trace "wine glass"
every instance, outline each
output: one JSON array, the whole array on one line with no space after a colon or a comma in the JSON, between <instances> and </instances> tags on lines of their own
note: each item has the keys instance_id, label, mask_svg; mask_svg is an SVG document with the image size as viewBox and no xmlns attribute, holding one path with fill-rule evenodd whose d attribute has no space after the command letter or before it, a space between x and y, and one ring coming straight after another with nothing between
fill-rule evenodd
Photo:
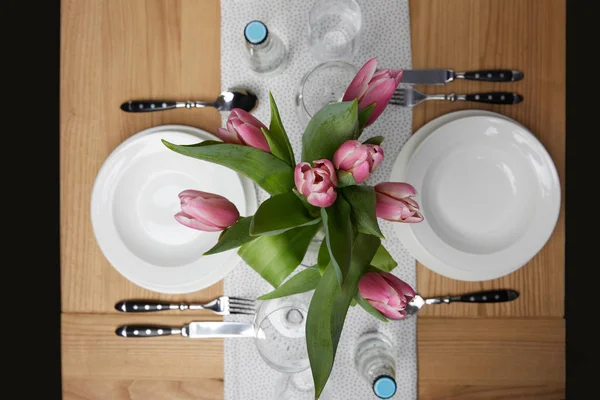
<instances>
[{"instance_id":1,"label":"wine glass","mask_svg":"<svg viewBox=\"0 0 600 400\"><path fill-rule=\"evenodd\" d=\"M359 70L355 65L342 61L330 61L318 65L306 73L302 78L295 97L295 107L297 116L302 128L306 127L310 120L320 109L329 104L340 102L346 90Z\"/></svg>"},{"instance_id":2,"label":"wine glass","mask_svg":"<svg viewBox=\"0 0 600 400\"><path fill-rule=\"evenodd\" d=\"M289 296L287 297L264 301L258 308L255 318L255 328L257 332L255 339L256 346L260 355L269 366L284 373L294 373L302 371L309 367L309 362L305 336L306 319L308 312L308 304L303 296Z\"/></svg>"},{"instance_id":3,"label":"wine glass","mask_svg":"<svg viewBox=\"0 0 600 400\"><path fill-rule=\"evenodd\" d=\"M313 291L276 299L263 301L257 310L254 324L256 331L255 341L259 354L270 367L284 374L275 382L274 398L279 400L292 399L314 399L314 388L306 344L306 320L310 301ZM321 400L327 398L321 396Z\"/></svg>"}]
</instances>

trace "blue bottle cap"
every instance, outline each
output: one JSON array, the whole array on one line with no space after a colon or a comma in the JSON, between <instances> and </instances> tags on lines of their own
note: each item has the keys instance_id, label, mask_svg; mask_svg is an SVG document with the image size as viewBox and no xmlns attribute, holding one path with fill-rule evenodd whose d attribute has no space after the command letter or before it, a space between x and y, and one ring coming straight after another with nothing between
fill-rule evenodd
<instances>
[{"instance_id":1,"label":"blue bottle cap","mask_svg":"<svg viewBox=\"0 0 600 400\"><path fill-rule=\"evenodd\" d=\"M265 41L268 34L268 30L264 23L260 21L250 21L246 26L244 30L244 34L247 41L252 44L259 44Z\"/></svg>"},{"instance_id":2,"label":"blue bottle cap","mask_svg":"<svg viewBox=\"0 0 600 400\"><path fill-rule=\"evenodd\" d=\"M374 381L373 386L373 391L379 398L384 399L388 399L392 397L396 392L397 386L395 380L391 377L384 375L379 377Z\"/></svg>"}]
</instances>

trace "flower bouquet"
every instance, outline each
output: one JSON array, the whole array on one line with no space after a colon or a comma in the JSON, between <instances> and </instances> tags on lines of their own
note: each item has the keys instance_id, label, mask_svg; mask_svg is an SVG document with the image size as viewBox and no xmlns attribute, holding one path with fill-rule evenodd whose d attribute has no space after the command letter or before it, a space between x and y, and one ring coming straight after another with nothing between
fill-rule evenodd
<instances>
[{"instance_id":1,"label":"flower bouquet","mask_svg":"<svg viewBox=\"0 0 600 400\"><path fill-rule=\"evenodd\" d=\"M326 105L310 120L303 134L301 162L297 162L274 100L270 94L271 119L269 128L244 110L233 109L224 128L217 129L221 141L206 141L191 145L179 145L163 141L168 148L181 154L226 166L250 178L271 196L258 207L254 215L242 216L231 202L222 196L195 190L187 190L180 193L181 211L174 216L183 225L205 231L222 231L215 246L204 254L208 255L237 248L242 259L274 287L273 291L258 298L264 300L287 296L314 290L306 322L306 341L317 399L323 389L331 371L348 308L357 304L380 321L405 318L405 306L416 294L410 286L389 272L397 265L383 245L377 218L406 223L421 222L423 218L413 197L417 193L410 184L398 182L383 182L371 187L363 183L384 159L383 137L374 137L363 142L359 141L362 131L374 122L386 107L401 79L402 71L376 68L377 63L374 57L362 67L347 89L341 102ZM306 268L286 280L302 261L313 238L320 231L325 233L313 268Z\"/></svg>"}]
</instances>

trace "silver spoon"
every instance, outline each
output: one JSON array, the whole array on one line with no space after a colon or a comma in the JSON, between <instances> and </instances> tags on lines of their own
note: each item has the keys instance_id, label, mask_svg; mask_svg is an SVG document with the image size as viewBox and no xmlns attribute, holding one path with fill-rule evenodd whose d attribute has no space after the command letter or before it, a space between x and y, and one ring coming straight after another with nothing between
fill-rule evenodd
<instances>
[{"instance_id":1,"label":"silver spoon","mask_svg":"<svg viewBox=\"0 0 600 400\"><path fill-rule=\"evenodd\" d=\"M418 294L410 301L405 310L408 316L416 314L425 304L437 304L444 303L448 304L452 302L483 303L494 303L511 301L519 297L519 292L512 290L507 290L495 290L470 293L457 296L435 297L425 299Z\"/></svg>"},{"instance_id":2,"label":"silver spoon","mask_svg":"<svg viewBox=\"0 0 600 400\"><path fill-rule=\"evenodd\" d=\"M190 108L213 107L220 111L230 111L235 108L240 108L250 113L258 104L258 97L252 92L243 88L233 88L223 92L213 102L191 101L157 100L130 100L120 105L121 110L128 112L147 112L160 111L179 108Z\"/></svg>"}]
</instances>

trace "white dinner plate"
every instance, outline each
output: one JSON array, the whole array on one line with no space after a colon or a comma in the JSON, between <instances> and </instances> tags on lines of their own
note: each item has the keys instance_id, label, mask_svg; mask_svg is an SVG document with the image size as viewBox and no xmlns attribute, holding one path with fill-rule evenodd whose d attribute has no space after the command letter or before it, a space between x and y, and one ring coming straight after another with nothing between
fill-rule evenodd
<instances>
[{"instance_id":1,"label":"white dinner plate","mask_svg":"<svg viewBox=\"0 0 600 400\"><path fill-rule=\"evenodd\" d=\"M545 148L525 127L502 115L478 110L469 110L447 114L427 124L414 134L403 148L393 167L390 181L406 181L415 186L425 220L418 224L393 224L402 242L409 252L428 268L450 278L472 281L494 279L512 272L526 263L541 249L549 238L557 221L560 207L560 185L555 167Z\"/></svg>"},{"instance_id":2,"label":"white dinner plate","mask_svg":"<svg viewBox=\"0 0 600 400\"><path fill-rule=\"evenodd\" d=\"M234 203L242 216L253 214L257 207L256 193L252 182L229 168L176 153L164 146L161 139L177 144L192 144L207 140L218 140L215 136L196 128L180 125L165 125L151 128L133 135L118 146L105 161L96 178L91 197L91 217L94 233L102 252L115 269L132 282L142 287L153 291L172 294L193 292L210 286L223 278L241 261L235 249L209 256L201 255L217 242L219 232L202 232L180 225L173 216L181 210L178 193L186 189L194 189L222 195Z\"/></svg>"}]
</instances>

